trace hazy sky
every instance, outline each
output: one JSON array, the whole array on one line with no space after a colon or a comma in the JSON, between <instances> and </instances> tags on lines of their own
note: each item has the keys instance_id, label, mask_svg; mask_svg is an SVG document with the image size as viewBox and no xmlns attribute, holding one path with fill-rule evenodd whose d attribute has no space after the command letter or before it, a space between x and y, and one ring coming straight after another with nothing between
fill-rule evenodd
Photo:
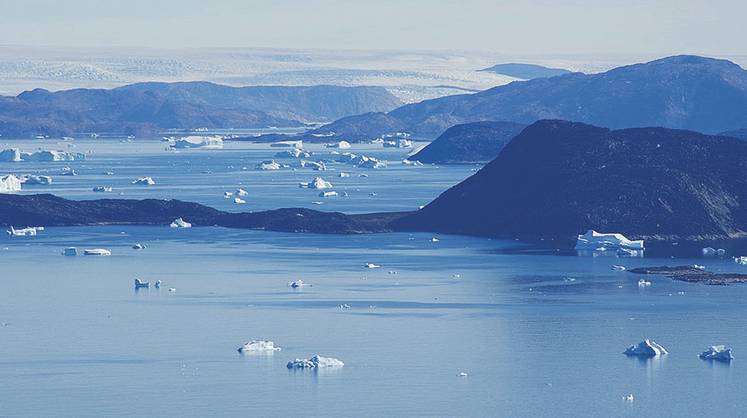
<instances>
[{"instance_id":1,"label":"hazy sky","mask_svg":"<svg viewBox=\"0 0 747 418\"><path fill-rule=\"evenodd\" d=\"M591 1L513 0L375 0L367 1L347 0L177 0L0 0L0 45L91 46L148 46L158 48L203 47L264 47L342 49L450 49L516 53L693 53L737 55L747 54L746 30L747 0L607 0Z\"/></svg>"}]
</instances>

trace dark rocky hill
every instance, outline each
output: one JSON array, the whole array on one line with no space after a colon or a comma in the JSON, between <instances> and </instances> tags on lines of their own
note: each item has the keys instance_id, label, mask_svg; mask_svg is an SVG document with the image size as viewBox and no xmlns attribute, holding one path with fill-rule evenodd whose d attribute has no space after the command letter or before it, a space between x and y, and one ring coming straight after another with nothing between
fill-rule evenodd
<instances>
[{"instance_id":1,"label":"dark rocky hill","mask_svg":"<svg viewBox=\"0 0 747 418\"><path fill-rule=\"evenodd\" d=\"M509 122L494 122L486 121L457 125L448 129L434 141L408 159L425 163L446 164L486 163L494 159L505 145L525 128L525 125Z\"/></svg>"}]
</instances>

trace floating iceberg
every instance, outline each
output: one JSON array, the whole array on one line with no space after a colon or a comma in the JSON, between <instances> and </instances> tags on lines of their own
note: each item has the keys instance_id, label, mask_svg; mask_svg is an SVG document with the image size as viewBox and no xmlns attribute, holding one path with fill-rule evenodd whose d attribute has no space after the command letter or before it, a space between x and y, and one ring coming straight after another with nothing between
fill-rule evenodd
<instances>
[{"instance_id":1,"label":"floating iceberg","mask_svg":"<svg viewBox=\"0 0 747 418\"><path fill-rule=\"evenodd\" d=\"M65 167L61 169L60 175L67 176L77 176L77 172L73 169L70 167Z\"/></svg>"},{"instance_id":2,"label":"floating iceberg","mask_svg":"<svg viewBox=\"0 0 747 418\"><path fill-rule=\"evenodd\" d=\"M612 268L613 271L626 271L626 267L625 267L621 265L613 265Z\"/></svg>"},{"instance_id":3,"label":"floating iceberg","mask_svg":"<svg viewBox=\"0 0 747 418\"><path fill-rule=\"evenodd\" d=\"M405 159L406 160L402 160L402 164L406 165L415 166L423 166L423 163L419 161L415 160L411 160Z\"/></svg>"},{"instance_id":4,"label":"floating iceberg","mask_svg":"<svg viewBox=\"0 0 747 418\"><path fill-rule=\"evenodd\" d=\"M340 178L346 178L350 177L350 174L345 172L340 172L339 175Z\"/></svg>"},{"instance_id":5,"label":"floating iceberg","mask_svg":"<svg viewBox=\"0 0 747 418\"><path fill-rule=\"evenodd\" d=\"M245 190L241 188L240 188L236 190L235 194L238 196L247 196L249 193Z\"/></svg>"},{"instance_id":6,"label":"floating iceberg","mask_svg":"<svg viewBox=\"0 0 747 418\"><path fill-rule=\"evenodd\" d=\"M237 350L241 353L273 353L282 349L275 346L273 341L261 340L253 340L246 343Z\"/></svg>"},{"instance_id":7,"label":"floating iceberg","mask_svg":"<svg viewBox=\"0 0 747 418\"><path fill-rule=\"evenodd\" d=\"M327 149L328 148L345 149L349 149L351 146L349 142L343 140L335 143L326 144Z\"/></svg>"},{"instance_id":8,"label":"floating iceberg","mask_svg":"<svg viewBox=\"0 0 747 418\"><path fill-rule=\"evenodd\" d=\"M303 188L318 189L325 189L334 187L330 182L326 181L320 177L316 177L312 182L303 183L299 183L299 187Z\"/></svg>"},{"instance_id":9,"label":"floating iceberg","mask_svg":"<svg viewBox=\"0 0 747 418\"><path fill-rule=\"evenodd\" d=\"M20 229L16 229L12 226L10 226L10 229L6 231L8 235L13 237L24 236L36 236L39 231L43 231L45 229L42 227L28 227Z\"/></svg>"},{"instance_id":10,"label":"floating iceberg","mask_svg":"<svg viewBox=\"0 0 747 418\"><path fill-rule=\"evenodd\" d=\"M332 367L343 367L344 363L340 360L333 358L316 355L309 359L296 359L293 361L287 363L287 369L304 369L309 368L314 369Z\"/></svg>"},{"instance_id":11,"label":"floating iceberg","mask_svg":"<svg viewBox=\"0 0 747 418\"><path fill-rule=\"evenodd\" d=\"M747 256L736 256L738 257L734 257L734 262L738 264L745 265L747 265Z\"/></svg>"},{"instance_id":12,"label":"floating iceberg","mask_svg":"<svg viewBox=\"0 0 747 418\"><path fill-rule=\"evenodd\" d=\"M335 191L323 191L319 193L319 197L327 198L330 197L337 197L338 195L339 194Z\"/></svg>"},{"instance_id":13,"label":"floating iceberg","mask_svg":"<svg viewBox=\"0 0 747 418\"><path fill-rule=\"evenodd\" d=\"M730 362L734 358L732 354L732 348L727 348L723 345L718 345L716 346L712 346L700 354L699 353L699 358L706 360L712 360L726 362Z\"/></svg>"},{"instance_id":14,"label":"floating iceberg","mask_svg":"<svg viewBox=\"0 0 747 418\"><path fill-rule=\"evenodd\" d=\"M149 288L150 285L149 282L145 281L141 281L140 279L136 278L134 280L134 285L135 289L144 288Z\"/></svg>"},{"instance_id":15,"label":"floating iceberg","mask_svg":"<svg viewBox=\"0 0 747 418\"><path fill-rule=\"evenodd\" d=\"M309 161L301 161L300 164L301 168L312 168L313 170L320 171L326 171L327 169L325 163L321 161L317 162Z\"/></svg>"},{"instance_id":16,"label":"floating iceberg","mask_svg":"<svg viewBox=\"0 0 747 418\"><path fill-rule=\"evenodd\" d=\"M152 177L148 176L146 177L142 177L132 181L132 184L139 185L148 185L148 186L156 184Z\"/></svg>"},{"instance_id":17,"label":"floating iceberg","mask_svg":"<svg viewBox=\"0 0 747 418\"><path fill-rule=\"evenodd\" d=\"M727 250L723 249L715 249L711 247L706 247L701 250L703 251L702 252L703 256L710 257L721 257L725 256Z\"/></svg>"},{"instance_id":18,"label":"floating iceberg","mask_svg":"<svg viewBox=\"0 0 747 418\"><path fill-rule=\"evenodd\" d=\"M621 234L617 233L600 233L589 229L586 233L577 237L576 250L607 251L625 250L640 251L644 250L644 240L630 240Z\"/></svg>"},{"instance_id":19,"label":"floating iceberg","mask_svg":"<svg viewBox=\"0 0 747 418\"><path fill-rule=\"evenodd\" d=\"M12 149L7 149L0 151L0 162L18 162L22 161L21 156L20 150L17 148L10 148Z\"/></svg>"},{"instance_id":20,"label":"floating iceberg","mask_svg":"<svg viewBox=\"0 0 747 418\"><path fill-rule=\"evenodd\" d=\"M289 283L289 286L293 288L298 288L306 286L311 286L311 285L306 283L302 280L299 280Z\"/></svg>"},{"instance_id":21,"label":"floating iceberg","mask_svg":"<svg viewBox=\"0 0 747 418\"><path fill-rule=\"evenodd\" d=\"M17 148L5 149L7 150L0 151L0 161L5 162L42 162L65 161L70 161L85 160L85 154L79 153L70 153L65 151L49 150L41 150L33 152L22 152Z\"/></svg>"},{"instance_id":22,"label":"floating iceberg","mask_svg":"<svg viewBox=\"0 0 747 418\"><path fill-rule=\"evenodd\" d=\"M76 247L67 247L62 251L62 255L67 256L76 256L78 255Z\"/></svg>"},{"instance_id":23,"label":"floating iceberg","mask_svg":"<svg viewBox=\"0 0 747 418\"><path fill-rule=\"evenodd\" d=\"M98 248L100 249L85 249L84 251L84 255L91 256L111 256L111 251L106 249L102 249Z\"/></svg>"},{"instance_id":24,"label":"floating iceberg","mask_svg":"<svg viewBox=\"0 0 747 418\"><path fill-rule=\"evenodd\" d=\"M662 346L651 340L645 338L645 340L636 345L632 345L623 353L629 356L648 357L655 357L668 354L667 350Z\"/></svg>"},{"instance_id":25,"label":"floating iceberg","mask_svg":"<svg viewBox=\"0 0 747 418\"><path fill-rule=\"evenodd\" d=\"M161 280L156 280L155 284L154 282L154 287L160 289L162 282Z\"/></svg>"},{"instance_id":26,"label":"floating iceberg","mask_svg":"<svg viewBox=\"0 0 747 418\"><path fill-rule=\"evenodd\" d=\"M291 149L278 152L275 155L276 158L310 158L311 154L299 148L291 148Z\"/></svg>"},{"instance_id":27,"label":"floating iceberg","mask_svg":"<svg viewBox=\"0 0 747 418\"><path fill-rule=\"evenodd\" d=\"M92 189L93 192L112 192L113 190L114 189L110 186L97 186Z\"/></svg>"},{"instance_id":28,"label":"floating iceberg","mask_svg":"<svg viewBox=\"0 0 747 418\"><path fill-rule=\"evenodd\" d=\"M366 263L364 266L367 268L372 269L376 268L380 268L382 266L372 263Z\"/></svg>"},{"instance_id":29,"label":"floating iceberg","mask_svg":"<svg viewBox=\"0 0 747 418\"><path fill-rule=\"evenodd\" d=\"M144 249L147 247L144 245L139 243L132 245L132 249L139 250Z\"/></svg>"},{"instance_id":30,"label":"floating iceberg","mask_svg":"<svg viewBox=\"0 0 747 418\"><path fill-rule=\"evenodd\" d=\"M351 153L347 152L341 154L336 161L338 162L350 164L362 168L371 168L376 169L381 168L385 168L387 165L385 161L379 160L373 157L369 157L364 155L358 155Z\"/></svg>"},{"instance_id":31,"label":"floating iceberg","mask_svg":"<svg viewBox=\"0 0 747 418\"><path fill-rule=\"evenodd\" d=\"M281 141L270 144L270 147L291 148L303 148L303 143L302 139L297 141Z\"/></svg>"},{"instance_id":32,"label":"floating iceberg","mask_svg":"<svg viewBox=\"0 0 747 418\"><path fill-rule=\"evenodd\" d=\"M9 193L14 192L21 191L22 183L21 179L20 179L14 175L7 175L0 178L0 193Z\"/></svg>"},{"instance_id":33,"label":"floating iceberg","mask_svg":"<svg viewBox=\"0 0 747 418\"><path fill-rule=\"evenodd\" d=\"M287 166L279 163L273 160L266 160L257 164L255 167L256 170L266 171L279 170L283 168L286 168Z\"/></svg>"},{"instance_id":34,"label":"floating iceberg","mask_svg":"<svg viewBox=\"0 0 747 418\"><path fill-rule=\"evenodd\" d=\"M48 185L52 183L52 177L48 176L38 175L40 176L34 175L25 175L20 177L21 183L25 184L34 185Z\"/></svg>"},{"instance_id":35,"label":"floating iceberg","mask_svg":"<svg viewBox=\"0 0 747 418\"><path fill-rule=\"evenodd\" d=\"M217 149L222 149L224 144L222 138L218 136L189 136L178 139L177 138L171 148L177 149L194 148Z\"/></svg>"},{"instance_id":36,"label":"floating iceberg","mask_svg":"<svg viewBox=\"0 0 747 418\"><path fill-rule=\"evenodd\" d=\"M640 279L638 282L638 287L647 287L651 286L652 283L649 281L643 280L645 279Z\"/></svg>"},{"instance_id":37,"label":"floating iceberg","mask_svg":"<svg viewBox=\"0 0 747 418\"><path fill-rule=\"evenodd\" d=\"M246 202L246 201L238 197L235 197L234 199L234 203L237 204L245 204Z\"/></svg>"},{"instance_id":38,"label":"floating iceberg","mask_svg":"<svg viewBox=\"0 0 747 418\"><path fill-rule=\"evenodd\" d=\"M171 228L191 228L192 224L188 222L187 222L180 217L180 218L175 219L170 225Z\"/></svg>"},{"instance_id":39,"label":"floating iceberg","mask_svg":"<svg viewBox=\"0 0 747 418\"><path fill-rule=\"evenodd\" d=\"M413 143L409 140L403 138L396 141L384 141L383 144L384 147L403 148L411 148Z\"/></svg>"}]
</instances>

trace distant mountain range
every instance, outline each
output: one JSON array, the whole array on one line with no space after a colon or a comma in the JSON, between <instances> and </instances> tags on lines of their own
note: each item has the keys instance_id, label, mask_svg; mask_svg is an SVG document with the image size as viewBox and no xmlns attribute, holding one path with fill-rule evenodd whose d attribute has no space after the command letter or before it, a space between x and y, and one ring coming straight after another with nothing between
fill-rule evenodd
<instances>
[{"instance_id":1,"label":"distant mountain range","mask_svg":"<svg viewBox=\"0 0 747 418\"><path fill-rule=\"evenodd\" d=\"M694 240L741 238L747 235L747 142L729 137L706 135L690 131L661 128L606 129L585 124L556 120L542 120L528 127L506 145L497 157L476 174L451 188L422 209L414 212L350 215L294 208L251 213L226 213L197 204L172 200L110 200L72 201L49 195L18 195L0 194L0 224L17 226L34 225L52 226L123 223L132 224L167 224L178 216L198 226L219 226L285 231L331 233L361 233L399 231L423 231L492 237L555 238L568 240L589 229L623 233L632 238Z\"/></svg>"},{"instance_id":2,"label":"distant mountain range","mask_svg":"<svg viewBox=\"0 0 747 418\"><path fill-rule=\"evenodd\" d=\"M741 139L747 140L747 128L742 128L744 129L739 129L728 131L726 131L719 134L723 136L728 136L736 138Z\"/></svg>"},{"instance_id":3,"label":"distant mountain range","mask_svg":"<svg viewBox=\"0 0 747 418\"><path fill-rule=\"evenodd\" d=\"M169 129L234 128L298 127L310 122L323 122L365 112L390 110L402 103L382 87L341 87L337 86L285 87L280 86L234 87L205 82L180 82L176 83L139 83L112 89L78 89L53 92L41 89L24 92L15 97L0 96L0 134L6 137L37 135L59 136L93 132L105 133L150 135Z\"/></svg>"},{"instance_id":4,"label":"distant mountain range","mask_svg":"<svg viewBox=\"0 0 747 418\"><path fill-rule=\"evenodd\" d=\"M534 64L512 63L505 63L503 64L498 64L491 67L480 70L478 71L494 73L524 80L528 80L538 78L554 77L555 76L571 73L569 70L558 68L551 68Z\"/></svg>"},{"instance_id":5,"label":"distant mountain range","mask_svg":"<svg viewBox=\"0 0 747 418\"><path fill-rule=\"evenodd\" d=\"M529 124L541 119L556 118L615 128L658 126L714 133L747 127L747 71L730 61L692 56L676 56L645 63L621 67L599 74L573 73L554 77L515 82L473 94L454 95L403 106L384 114L371 114L345 118L315 130L308 134L333 134L337 137L355 139L369 139L395 130L404 130L418 138L433 139L453 125L479 121L507 121Z\"/></svg>"},{"instance_id":6,"label":"distant mountain range","mask_svg":"<svg viewBox=\"0 0 747 418\"><path fill-rule=\"evenodd\" d=\"M690 131L661 128L639 128L614 130L578 123L545 119L529 126L504 147L499 156L476 174L450 189L422 209L395 222L393 229L431 231L482 236L569 237L589 229L619 232L638 237L674 237L684 239L737 238L747 234L747 142L727 137L706 135Z\"/></svg>"},{"instance_id":7,"label":"distant mountain range","mask_svg":"<svg viewBox=\"0 0 747 418\"><path fill-rule=\"evenodd\" d=\"M505 145L527 126L511 122L491 122L487 121L456 125L450 128L420 151L407 158L413 161L419 161L424 163L447 164L486 163L494 159Z\"/></svg>"}]
</instances>

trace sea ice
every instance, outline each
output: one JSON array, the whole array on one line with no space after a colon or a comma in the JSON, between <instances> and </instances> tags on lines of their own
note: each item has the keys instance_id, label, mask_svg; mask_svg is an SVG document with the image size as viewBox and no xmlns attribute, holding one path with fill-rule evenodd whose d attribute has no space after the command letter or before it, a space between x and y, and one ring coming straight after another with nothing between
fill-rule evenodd
<instances>
[{"instance_id":1,"label":"sea ice","mask_svg":"<svg viewBox=\"0 0 747 418\"><path fill-rule=\"evenodd\" d=\"M645 340L636 345L632 345L623 353L629 356L648 357L654 357L668 354L667 350L662 346L651 340L645 338Z\"/></svg>"},{"instance_id":2,"label":"sea ice","mask_svg":"<svg viewBox=\"0 0 747 418\"><path fill-rule=\"evenodd\" d=\"M725 345L717 345L710 347L699 355L699 358L706 360L712 360L726 362L730 362L734 358L732 354L732 348L726 348Z\"/></svg>"},{"instance_id":3,"label":"sea ice","mask_svg":"<svg viewBox=\"0 0 747 418\"><path fill-rule=\"evenodd\" d=\"M316 355L309 359L296 359L287 363L287 369L301 369L312 368L314 369L330 367L343 367L344 363L340 360L334 358L328 357L323 357L319 355Z\"/></svg>"},{"instance_id":4,"label":"sea ice","mask_svg":"<svg viewBox=\"0 0 747 418\"><path fill-rule=\"evenodd\" d=\"M252 340L237 349L241 353L273 353L282 349L275 346L273 341L263 340Z\"/></svg>"}]
</instances>

